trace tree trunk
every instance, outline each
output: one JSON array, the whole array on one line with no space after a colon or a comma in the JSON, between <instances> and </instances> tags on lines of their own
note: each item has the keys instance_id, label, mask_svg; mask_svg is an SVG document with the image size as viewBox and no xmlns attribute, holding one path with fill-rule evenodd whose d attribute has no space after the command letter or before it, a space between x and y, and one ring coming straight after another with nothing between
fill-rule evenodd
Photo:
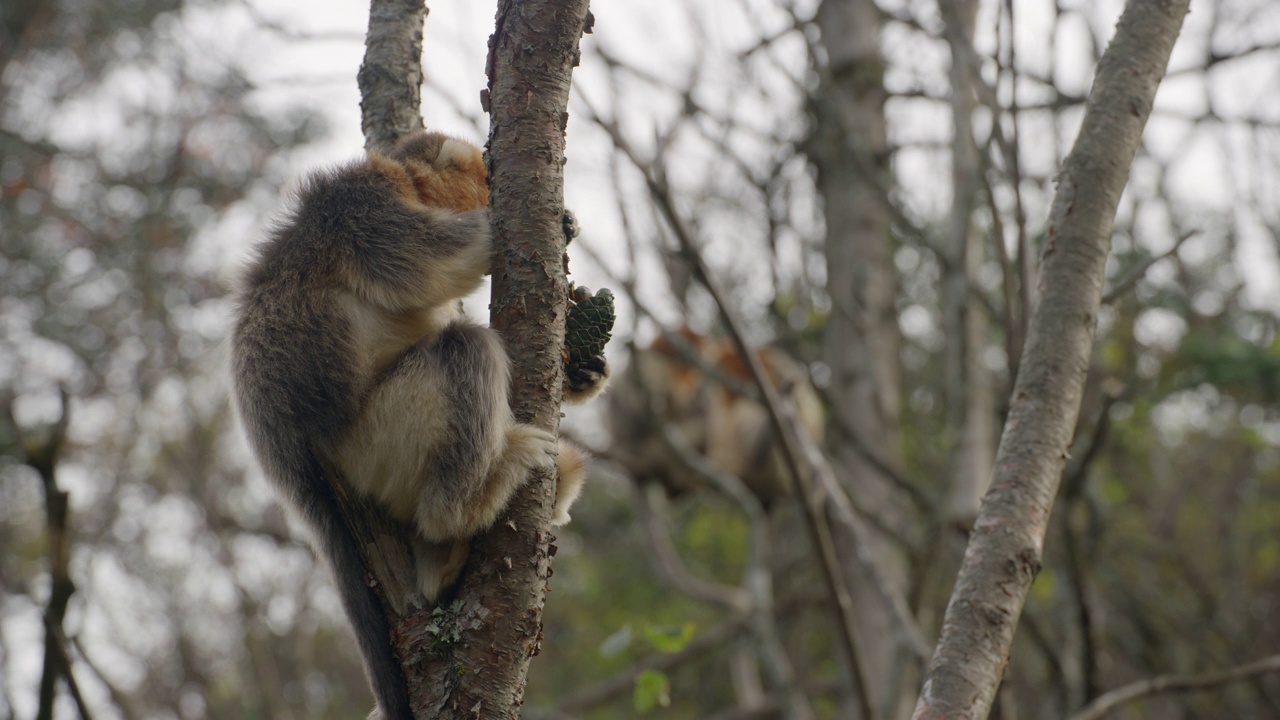
<instances>
[{"instance_id":1,"label":"tree trunk","mask_svg":"<svg viewBox=\"0 0 1280 720\"><path fill-rule=\"evenodd\" d=\"M492 277L491 324L503 334L513 364L512 403L517 420L555 430L559 425L567 284L564 271L563 176L567 106L572 70L579 58L578 43L589 17L587 0L528 2L505 0L499 4L488 63L491 126L487 159L491 189L490 209L496 249ZM540 651L543 605L555 547L548 528L555 491L555 471L540 472L517 492L499 523L473 541L471 556L449 615L465 632L461 641L423 660L420 674L410 674L410 695L427 710L422 718L519 718L530 659Z\"/></svg>"},{"instance_id":2,"label":"tree trunk","mask_svg":"<svg viewBox=\"0 0 1280 720\"><path fill-rule=\"evenodd\" d=\"M951 464L954 469L946 509L947 521L967 529L975 519L990 478L995 441L995 413L994 390L990 372L984 367L982 355L989 341L989 319L984 304L976 300L975 283L983 263L983 239L972 221L980 191L983 168L974 137L972 118L976 103L977 68L972 61L972 41L978 6L977 0L956 0L943 6L946 36L951 49L951 106L953 119L952 160L953 200L948 231L948 253L943 307L947 339L946 368L948 439L954 443Z\"/></svg>"},{"instance_id":3,"label":"tree trunk","mask_svg":"<svg viewBox=\"0 0 1280 720\"><path fill-rule=\"evenodd\" d=\"M366 149L388 149L402 136L423 126L420 110L423 45L423 25L428 12L424 0L374 0L371 4L366 40L366 51L357 79L361 94L361 128L366 140Z\"/></svg>"},{"instance_id":4,"label":"tree trunk","mask_svg":"<svg viewBox=\"0 0 1280 720\"><path fill-rule=\"evenodd\" d=\"M890 465L898 466L900 384L898 331L888 192L891 183L884 113L883 65L879 52L880 12L871 0L828 0L819 7L817 20L828 63L819 69L819 86L812 99L816 128L808 150L824 205L827 288L832 307L824 333L823 359L832 372L828 390L833 416L832 457L853 498L888 525L901 527L906 508L886 477L863 454L870 450ZM892 619L872 579L864 577L853 551L843 551L858 619L856 631L874 707L894 708L899 704L894 682L900 657ZM882 559L899 591L905 587L905 557L888 539L871 532L868 553ZM855 713L856 703L847 703L846 713ZM847 533L838 539L844 545L852 542Z\"/></svg>"},{"instance_id":5,"label":"tree trunk","mask_svg":"<svg viewBox=\"0 0 1280 720\"><path fill-rule=\"evenodd\" d=\"M564 272L563 187L564 137L571 73L579 58L578 41L589 19L587 0L524 2L505 0L499 4L488 64L490 86L484 99L491 114L488 162L491 220L495 238L491 324L504 336L513 367L512 407L518 420L552 429L558 428L563 368L562 355L567 284ZM364 544L372 578L384 599L417 718L518 718L529 664L540 648L542 611L555 548L548 527L554 495L554 471L539 474L518 492L496 527L476 538L453 602L441 608L413 609L404 600L412 596L414 565L406 539L412 528L392 522L372 503L351 497L343 498L348 520ZM419 107L421 78L422 24L427 12L420 0L376 0L372 6L366 56L360 74L364 131L368 148L385 148L406 132L422 126Z\"/></svg>"},{"instance_id":6,"label":"tree trunk","mask_svg":"<svg viewBox=\"0 0 1280 720\"><path fill-rule=\"evenodd\" d=\"M986 718L1008 661L1013 634L1030 586L1040 567L1043 539L1074 428L1091 353L1115 213L1155 95L1189 4L1188 0L1130 0L1113 40L1100 61L1079 136L1060 173L1039 277L1039 301L1032 314L1009 413L997 455L992 486L975 525L945 618L940 640L915 711L915 718Z\"/></svg>"}]
</instances>

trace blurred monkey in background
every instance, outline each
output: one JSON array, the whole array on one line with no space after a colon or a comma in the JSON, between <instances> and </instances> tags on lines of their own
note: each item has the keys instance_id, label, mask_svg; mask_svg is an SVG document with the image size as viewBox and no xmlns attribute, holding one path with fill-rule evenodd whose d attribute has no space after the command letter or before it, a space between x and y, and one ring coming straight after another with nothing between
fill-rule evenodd
<instances>
[{"instance_id":1,"label":"blurred monkey in background","mask_svg":"<svg viewBox=\"0 0 1280 720\"><path fill-rule=\"evenodd\" d=\"M611 453L639 483L658 483L673 497L702 487L706 482L670 450L662 435L664 425L682 435L689 445L718 469L740 478L766 509L790 494L791 486L766 407L750 393L754 383L746 362L730 339L705 336L685 327L634 352L630 365L608 398ZM783 396L790 398L803 430L820 444L825 426L822 404L805 367L772 346L756 350L768 377Z\"/></svg>"}]
</instances>

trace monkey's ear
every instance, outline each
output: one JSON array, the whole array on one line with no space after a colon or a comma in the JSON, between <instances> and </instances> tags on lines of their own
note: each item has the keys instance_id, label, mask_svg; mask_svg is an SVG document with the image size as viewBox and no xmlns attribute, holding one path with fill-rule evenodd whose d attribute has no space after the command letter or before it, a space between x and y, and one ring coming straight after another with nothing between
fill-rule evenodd
<instances>
[{"instance_id":1,"label":"monkey's ear","mask_svg":"<svg viewBox=\"0 0 1280 720\"><path fill-rule=\"evenodd\" d=\"M402 138L396 145L389 157L401 162L416 161L430 166L436 161L447 136L440 133L423 130L418 130Z\"/></svg>"}]
</instances>

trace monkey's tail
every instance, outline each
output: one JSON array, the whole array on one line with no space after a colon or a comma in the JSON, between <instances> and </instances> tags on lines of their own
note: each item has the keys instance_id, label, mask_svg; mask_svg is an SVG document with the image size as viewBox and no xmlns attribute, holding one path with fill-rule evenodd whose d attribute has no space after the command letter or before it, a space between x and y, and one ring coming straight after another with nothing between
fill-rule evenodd
<instances>
[{"instance_id":1,"label":"monkey's tail","mask_svg":"<svg viewBox=\"0 0 1280 720\"><path fill-rule=\"evenodd\" d=\"M364 662L364 667L378 706L371 718L377 717L380 709L382 720L413 720L407 686L400 663L392 647L390 626L379 599L368 581L368 569L361 554L355 537L345 522L322 470L313 460L307 468L307 478L299 487L314 490L301 500L319 556L327 558L340 599L353 627Z\"/></svg>"}]
</instances>

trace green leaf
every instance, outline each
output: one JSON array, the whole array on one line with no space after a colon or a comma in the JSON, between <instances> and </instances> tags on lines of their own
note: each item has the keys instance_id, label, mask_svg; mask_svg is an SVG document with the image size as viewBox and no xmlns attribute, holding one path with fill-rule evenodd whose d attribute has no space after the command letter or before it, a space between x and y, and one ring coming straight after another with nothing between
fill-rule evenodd
<instances>
[{"instance_id":1,"label":"green leaf","mask_svg":"<svg viewBox=\"0 0 1280 720\"><path fill-rule=\"evenodd\" d=\"M687 622L681 625L664 625L650 626L645 629L645 637L658 651L666 653L673 653L681 651L693 637L696 627L693 622Z\"/></svg>"},{"instance_id":2,"label":"green leaf","mask_svg":"<svg viewBox=\"0 0 1280 720\"><path fill-rule=\"evenodd\" d=\"M636 677L633 699L635 709L639 713L648 713L660 707L666 707L670 705L670 680L664 673L654 670L644 670Z\"/></svg>"}]
</instances>

